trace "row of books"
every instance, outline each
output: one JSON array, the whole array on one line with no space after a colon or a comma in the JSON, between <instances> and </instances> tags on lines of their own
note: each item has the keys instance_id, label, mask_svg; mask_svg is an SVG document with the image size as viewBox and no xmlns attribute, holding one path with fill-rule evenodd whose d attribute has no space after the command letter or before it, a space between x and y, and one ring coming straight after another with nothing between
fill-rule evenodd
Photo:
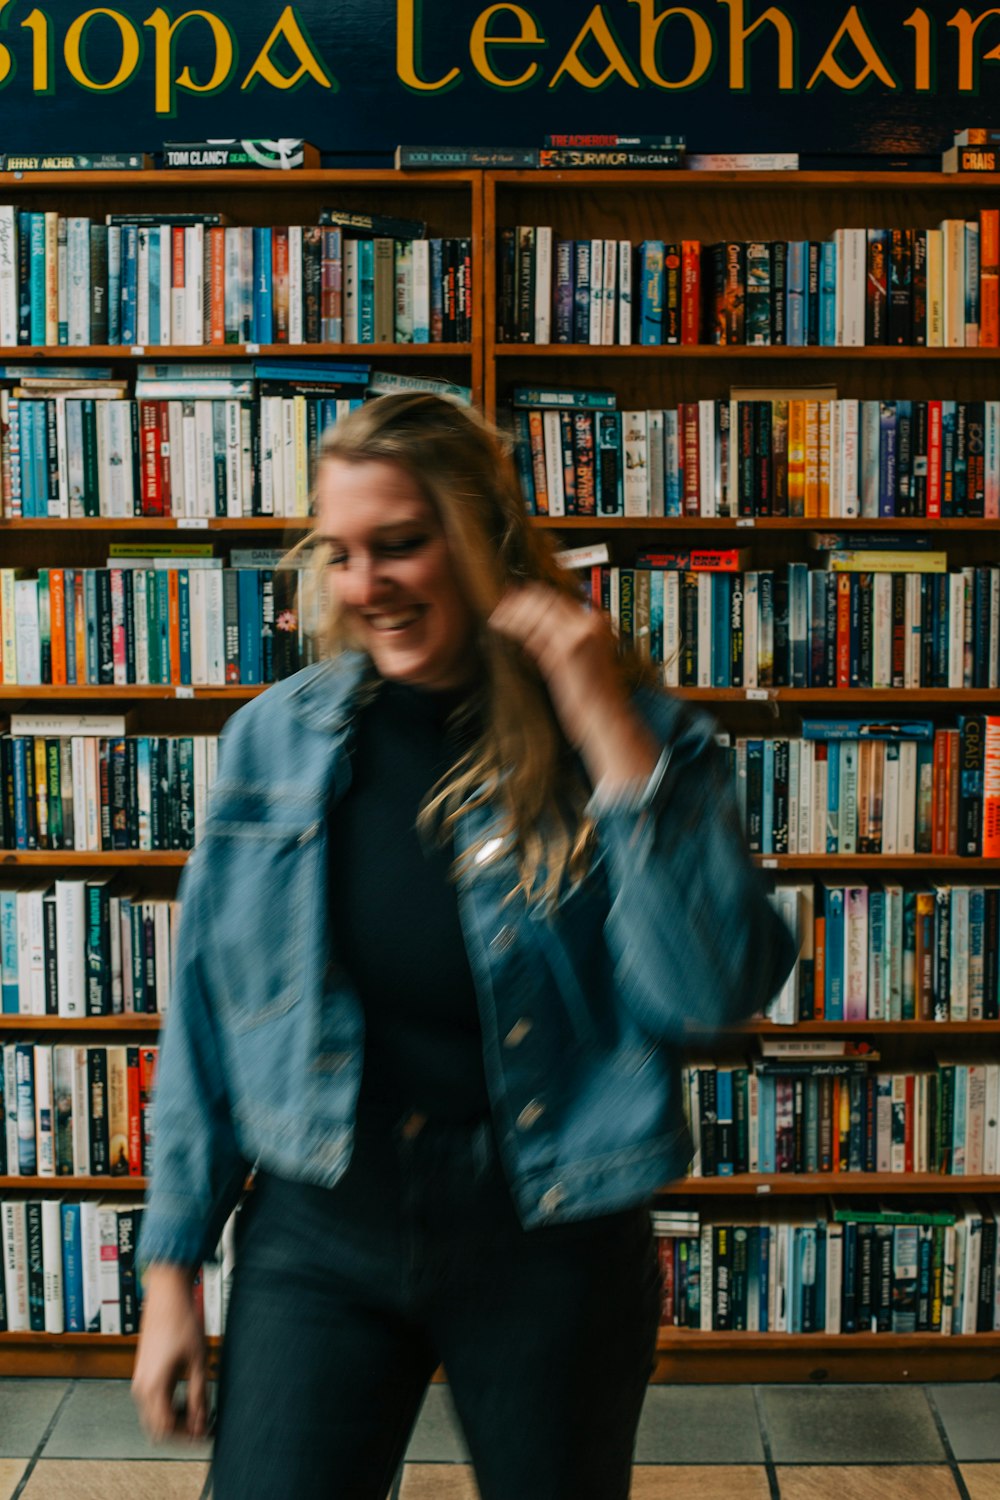
<instances>
[{"instance_id":1,"label":"row of books","mask_svg":"<svg viewBox=\"0 0 1000 1500\"><path fill-rule=\"evenodd\" d=\"M103 223L84 216L26 210L0 204L0 346L134 346L256 344L467 342L471 337L473 297L471 239L348 235L338 225L232 226L218 213L109 214Z\"/></svg>"},{"instance_id":2,"label":"row of books","mask_svg":"<svg viewBox=\"0 0 1000 1500\"><path fill-rule=\"evenodd\" d=\"M108 1199L7 1199L0 1203L3 1273L0 1277L0 1332L69 1333L115 1335L137 1333L142 1306L142 1269L137 1255L143 1211L141 1204ZM216 1255L199 1267L194 1279L195 1304L207 1336L218 1337L223 1333L234 1264L232 1219L224 1229Z\"/></svg>"},{"instance_id":3,"label":"row of books","mask_svg":"<svg viewBox=\"0 0 1000 1500\"><path fill-rule=\"evenodd\" d=\"M126 400L122 381L101 384L39 379L0 391L0 449L6 514L12 517L147 516L213 517L264 514L303 516L309 514L311 481L323 431L362 403L367 374L330 367L318 374L299 363L281 372L282 380L216 378L136 381L142 399Z\"/></svg>"},{"instance_id":4,"label":"row of books","mask_svg":"<svg viewBox=\"0 0 1000 1500\"><path fill-rule=\"evenodd\" d=\"M0 1147L0 1176L148 1176L152 1157L152 1103L158 1047L47 1045L16 1041L3 1045L2 1096L5 1118Z\"/></svg>"},{"instance_id":5,"label":"row of books","mask_svg":"<svg viewBox=\"0 0 1000 1500\"><path fill-rule=\"evenodd\" d=\"M1000 1062L940 1060L935 1069L883 1070L865 1058L787 1060L765 1058L746 1066L725 1066L711 1062L693 1063L684 1069L685 1103L695 1151L689 1171L694 1177L847 1172L965 1176L996 1175L998 1167L998 1113L1000 1109Z\"/></svg>"},{"instance_id":6,"label":"row of books","mask_svg":"<svg viewBox=\"0 0 1000 1500\"><path fill-rule=\"evenodd\" d=\"M933 1021L949 1023L1000 1019L1000 888L990 885L826 880L822 883L779 881L770 897L799 941L798 963L769 1009L770 1019L787 1024L808 1020Z\"/></svg>"},{"instance_id":7,"label":"row of books","mask_svg":"<svg viewBox=\"0 0 1000 1500\"><path fill-rule=\"evenodd\" d=\"M1000 1248L997 1231L1000 1200L963 1198L958 1206L920 1207L906 1213L889 1204L873 1208L804 1202L796 1213L780 1213L767 1204L737 1219L728 1216L703 1223L695 1211L653 1216L661 1271L661 1325L704 1331L854 1334L871 1333L963 1335L1000 1330Z\"/></svg>"},{"instance_id":8,"label":"row of books","mask_svg":"<svg viewBox=\"0 0 1000 1500\"><path fill-rule=\"evenodd\" d=\"M619 411L611 391L546 390L518 387L513 396L514 451L528 512L547 515L873 517L1000 517L1000 401L835 399L827 390L774 393L742 387L732 399L688 401L669 408Z\"/></svg>"},{"instance_id":9,"label":"row of books","mask_svg":"<svg viewBox=\"0 0 1000 1500\"><path fill-rule=\"evenodd\" d=\"M214 735L102 735L89 733L54 736L0 734L0 847L13 850L158 851L193 849L203 830L208 786L214 778L218 737Z\"/></svg>"},{"instance_id":10,"label":"row of books","mask_svg":"<svg viewBox=\"0 0 1000 1500\"><path fill-rule=\"evenodd\" d=\"M932 855L995 858L1000 856L1000 717L966 714L955 729L936 727L929 721L803 720L800 736L720 736L750 850L761 855L802 854Z\"/></svg>"},{"instance_id":11,"label":"row of books","mask_svg":"<svg viewBox=\"0 0 1000 1500\"><path fill-rule=\"evenodd\" d=\"M688 565L692 557L713 561L712 551L649 551L639 554L634 568L595 564L591 569L589 596L592 606L607 612L621 642L661 668L666 686L751 689L771 687L848 689L987 688L1000 684L1000 568L985 565L944 572L945 553L868 548L827 555L828 568L811 570L800 561L774 569L730 571ZM715 552L714 558L727 561L737 550Z\"/></svg>"},{"instance_id":12,"label":"row of books","mask_svg":"<svg viewBox=\"0 0 1000 1500\"><path fill-rule=\"evenodd\" d=\"M104 568L46 568L35 577L17 577L20 570L0 569L0 682L15 684L163 684L186 685L265 684L289 675L313 659L314 645L308 626L315 614L304 567L282 565L282 550L233 548L231 568L209 555L204 555L179 559L169 556L113 556Z\"/></svg>"},{"instance_id":13,"label":"row of books","mask_svg":"<svg viewBox=\"0 0 1000 1500\"><path fill-rule=\"evenodd\" d=\"M932 228L838 228L827 241L728 241L705 245L694 239L576 239L559 238L551 226L520 225L499 230L497 277L497 337L499 341L604 345L719 345L996 347L1000 341L1000 210L984 209L973 218L949 218Z\"/></svg>"},{"instance_id":14,"label":"row of books","mask_svg":"<svg viewBox=\"0 0 1000 1500\"><path fill-rule=\"evenodd\" d=\"M179 911L177 901L153 898L119 886L114 877L97 876L90 878L67 878L20 888L0 887L0 1008L3 1014L73 1017L164 1013L168 1007Z\"/></svg>"}]
</instances>

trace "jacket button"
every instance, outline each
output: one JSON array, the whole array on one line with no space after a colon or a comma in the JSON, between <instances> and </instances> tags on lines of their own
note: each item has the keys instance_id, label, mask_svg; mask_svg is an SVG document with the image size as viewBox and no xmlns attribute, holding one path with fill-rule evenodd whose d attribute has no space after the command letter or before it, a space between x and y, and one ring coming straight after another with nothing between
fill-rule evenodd
<instances>
[{"instance_id":1,"label":"jacket button","mask_svg":"<svg viewBox=\"0 0 1000 1500\"><path fill-rule=\"evenodd\" d=\"M519 1113L516 1123L519 1129L526 1130L531 1129L544 1113L545 1107L541 1101L536 1099L530 1101Z\"/></svg>"},{"instance_id":2,"label":"jacket button","mask_svg":"<svg viewBox=\"0 0 1000 1500\"><path fill-rule=\"evenodd\" d=\"M513 1026L504 1039L504 1046L511 1049L518 1047L532 1029L532 1021L526 1017L521 1017Z\"/></svg>"},{"instance_id":3,"label":"jacket button","mask_svg":"<svg viewBox=\"0 0 1000 1500\"><path fill-rule=\"evenodd\" d=\"M565 1189L561 1183L556 1183L544 1193L539 1201L539 1210L544 1214L549 1214L553 1212L565 1201L566 1195Z\"/></svg>"},{"instance_id":4,"label":"jacket button","mask_svg":"<svg viewBox=\"0 0 1000 1500\"><path fill-rule=\"evenodd\" d=\"M506 925L499 930L490 943L490 950L496 954L500 954L508 950L516 940L516 929L510 925Z\"/></svg>"}]
</instances>

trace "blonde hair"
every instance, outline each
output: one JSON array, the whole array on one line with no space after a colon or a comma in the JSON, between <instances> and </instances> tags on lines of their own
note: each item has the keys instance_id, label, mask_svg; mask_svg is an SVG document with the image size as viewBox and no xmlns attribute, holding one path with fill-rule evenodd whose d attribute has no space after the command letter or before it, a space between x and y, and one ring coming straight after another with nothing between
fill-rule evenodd
<instances>
[{"instance_id":1,"label":"blonde hair","mask_svg":"<svg viewBox=\"0 0 1000 1500\"><path fill-rule=\"evenodd\" d=\"M511 895L522 889L528 901L554 902L565 880L578 881L589 866L593 826L583 813L589 791L580 766L564 736L539 673L514 644L488 627L488 618L509 586L536 580L569 597L578 597L574 579L556 563L548 536L530 525L507 441L475 411L446 398L420 392L383 396L352 412L323 435L318 462L391 461L412 476L440 520L460 586L477 622L476 647L482 669L477 737L430 792L420 814L419 827L448 839L463 809L492 803L501 810L502 826L489 832L511 840L520 875ZM318 638L322 655L334 656L354 643L332 590L321 607ZM477 854L476 845L457 863L456 874ZM316 568L322 572L326 559L323 546L316 547Z\"/></svg>"}]
</instances>

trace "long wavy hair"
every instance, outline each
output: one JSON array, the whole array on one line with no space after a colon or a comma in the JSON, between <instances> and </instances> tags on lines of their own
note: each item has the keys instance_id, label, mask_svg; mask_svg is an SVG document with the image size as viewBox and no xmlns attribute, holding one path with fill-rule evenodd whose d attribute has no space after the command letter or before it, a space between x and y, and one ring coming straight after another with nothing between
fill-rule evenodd
<instances>
[{"instance_id":1,"label":"long wavy hair","mask_svg":"<svg viewBox=\"0 0 1000 1500\"><path fill-rule=\"evenodd\" d=\"M501 811L501 826L489 835L502 837L515 855L520 876L510 895L522 890L528 902L554 903L564 883L580 880L589 866L594 825L583 814L589 791L579 760L564 737L539 673L519 647L487 626L488 618L509 586L537 580L563 595L578 598L576 580L556 563L548 535L530 525L507 440L473 409L430 393L385 395L360 407L325 432L318 461L388 461L408 472L439 517L460 586L475 619L479 685L468 709L474 730L464 751L428 794L417 821L422 832L448 840L463 808L490 803ZM325 589L317 609L320 654L330 657L355 645L333 589ZM622 659L622 678L629 687L646 676L642 663L632 656ZM323 544L311 547L317 583L328 561ZM456 865L456 875L479 851L474 845Z\"/></svg>"}]
</instances>

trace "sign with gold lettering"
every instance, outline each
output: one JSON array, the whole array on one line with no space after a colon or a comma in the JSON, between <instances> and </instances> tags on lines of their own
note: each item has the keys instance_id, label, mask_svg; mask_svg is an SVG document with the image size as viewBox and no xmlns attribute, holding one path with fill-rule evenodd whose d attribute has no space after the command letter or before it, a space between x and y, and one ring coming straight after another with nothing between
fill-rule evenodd
<instances>
[{"instance_id":1,"label":"sign with gold lettering","mask_svg":"<svg viewBox=\"0 0 1000 1500\"><path fill-rule=\"evenodd\" d=\"M934 158L959 127L1000 122L1000 7L883 0L876 6L806 0L692 0L688 5L656 0L541 0L527 4L458 0L227 0L188 9L130 0L95 6L55 0L43 10L30 0L0 0L0 149L10 153L159 151L163 141L271 136L306 138L332 157L388 155L399 142L431 142L440 146L539 145L549 131L684 135L691 152L920 153Z\"/></svg>"}]
</instances>

